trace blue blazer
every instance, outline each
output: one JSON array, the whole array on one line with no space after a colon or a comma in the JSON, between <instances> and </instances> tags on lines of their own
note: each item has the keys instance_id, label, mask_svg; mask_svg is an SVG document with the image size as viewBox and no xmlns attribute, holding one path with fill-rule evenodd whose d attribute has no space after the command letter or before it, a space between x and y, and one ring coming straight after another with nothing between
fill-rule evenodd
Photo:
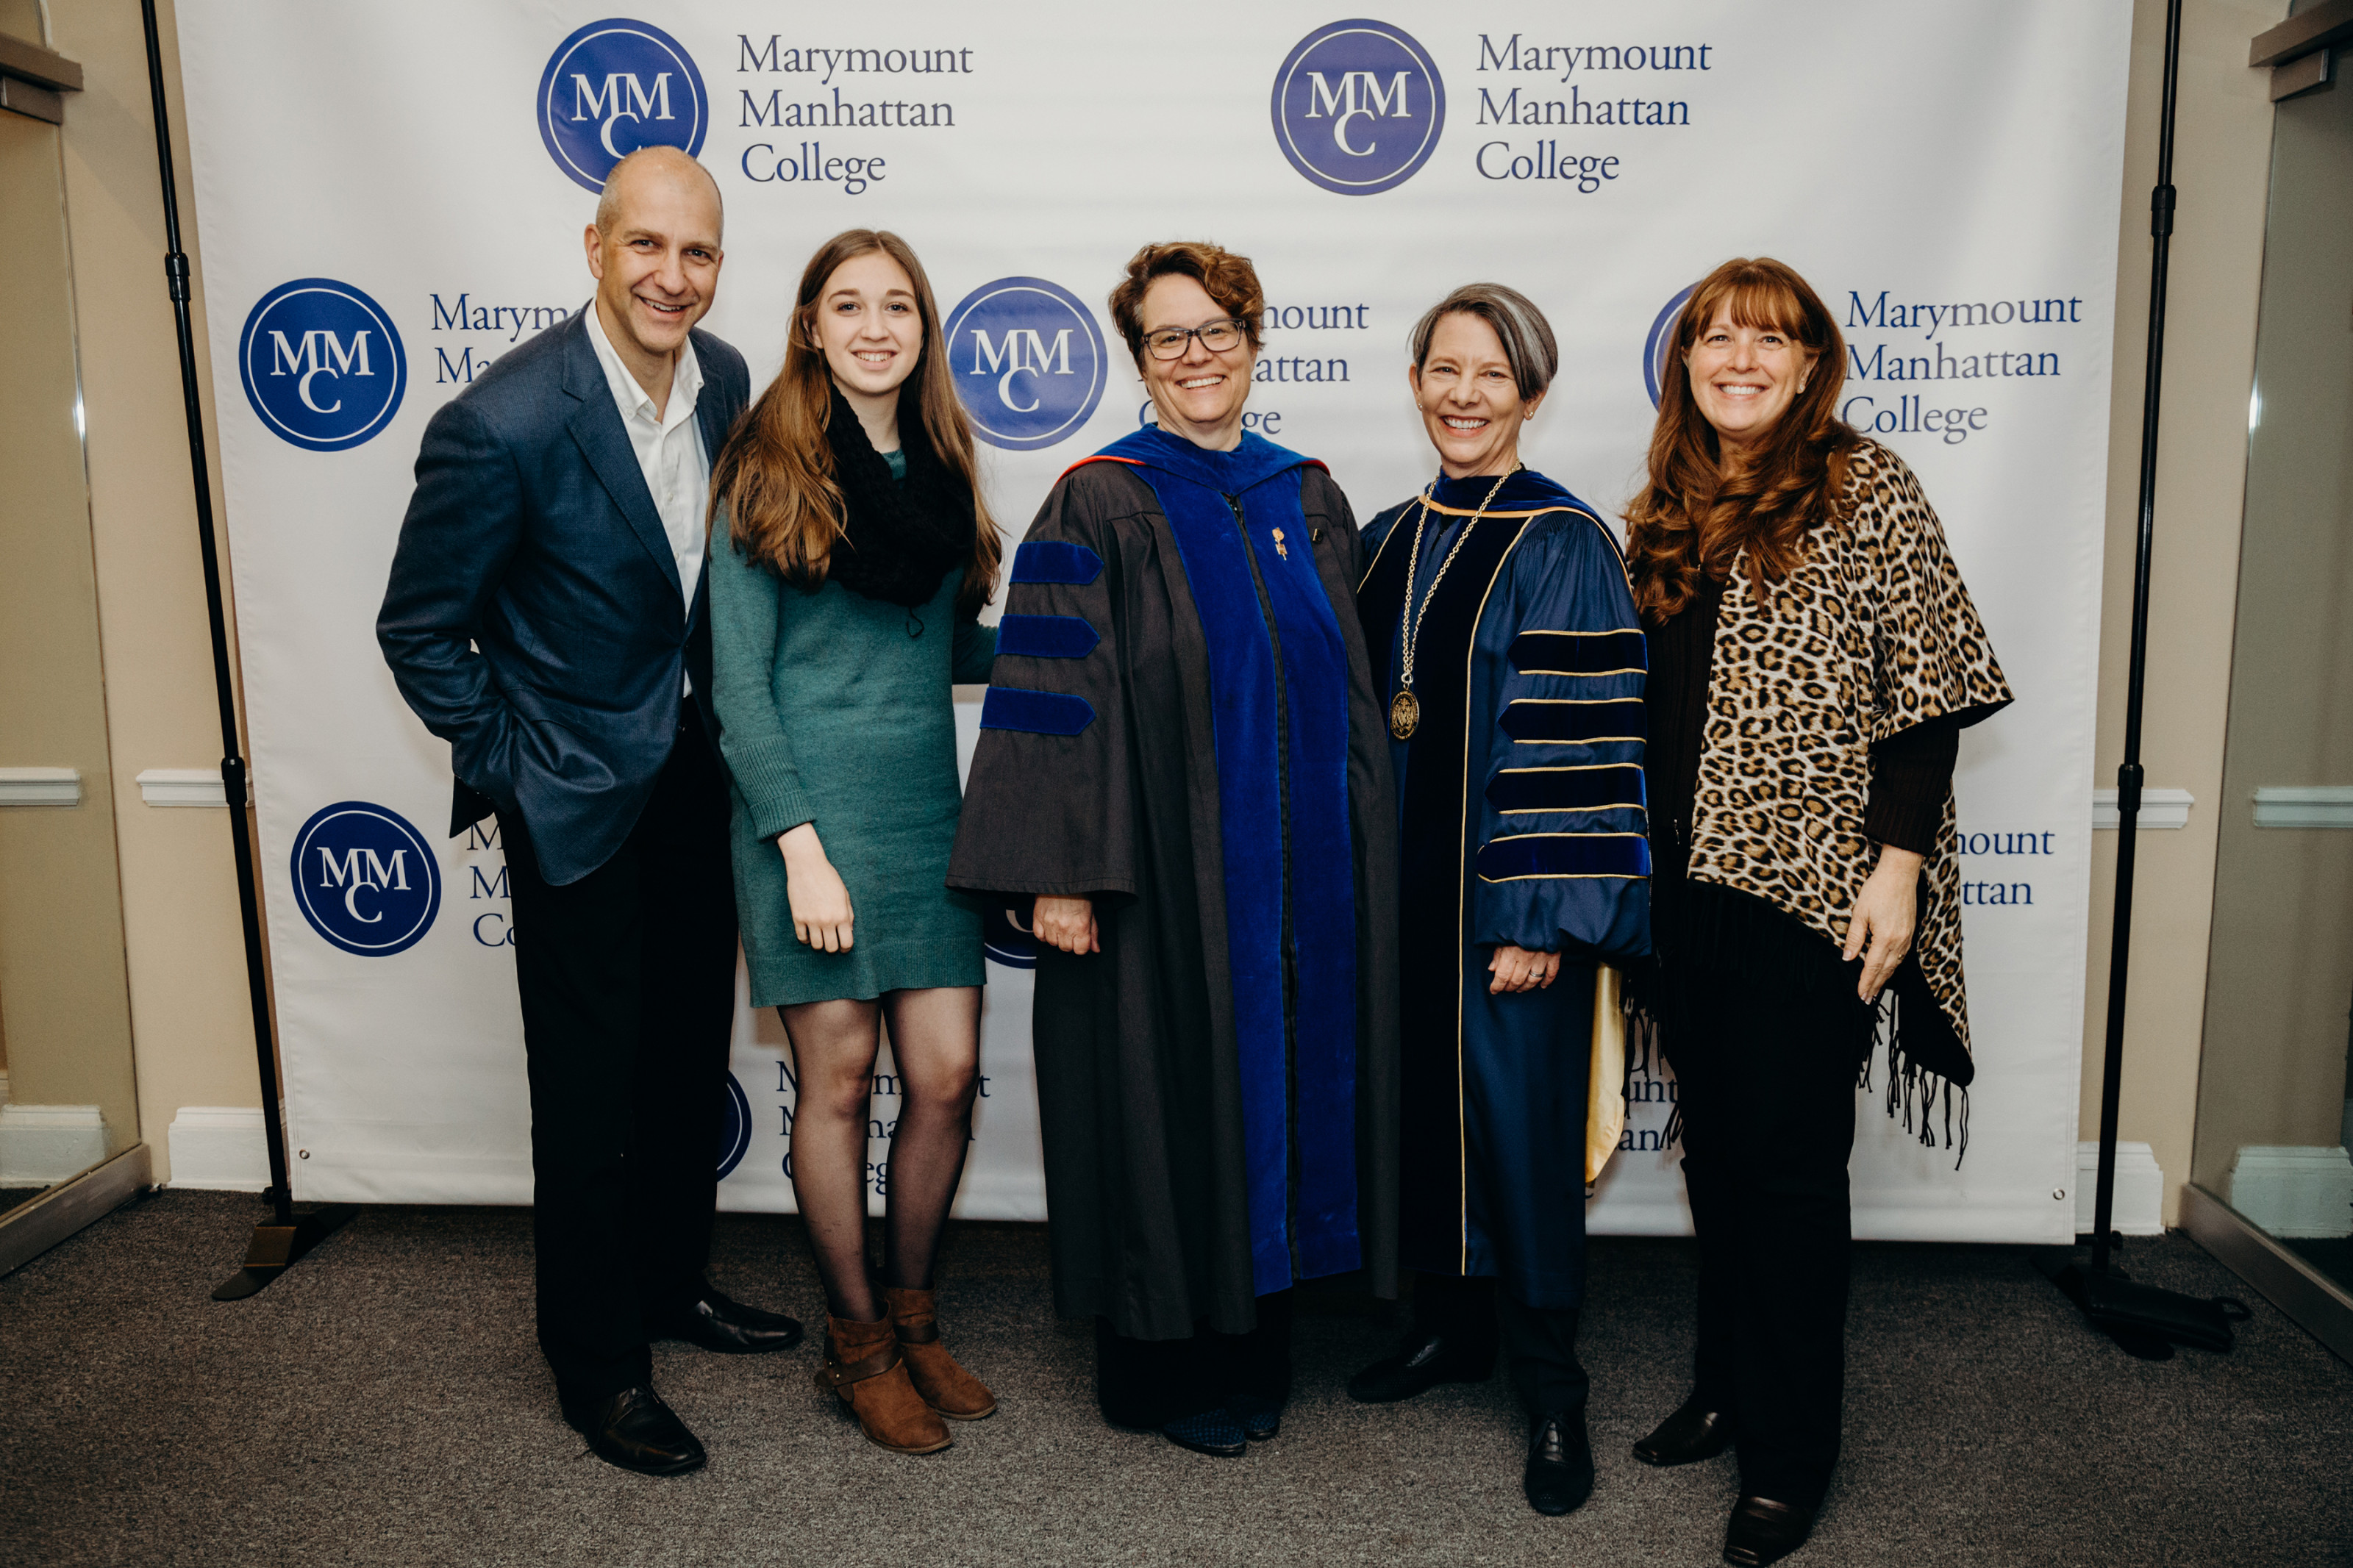
<instances>
[{"instance_id":1,"label":"blue blazer","mask_svg":"<svg viewBox=\"0 0 2353 1568\"><path fill-rule=\"evenodd\" d=\"M456 784L449 832L454 836L492 811L521 816L544 879L558 885L577 881L607 861L634 827L678 733L682 674L691 677L707 742L715 744L706 571L685 606L674 556L589 335L584 310L501 358L428 421L377 627L378 641L403 695L431 732L450 742ZM749 398L748 371L739 353L699 330L691 335L704 377L695 413L713 460Z\"/></svg>"}]
</instances>

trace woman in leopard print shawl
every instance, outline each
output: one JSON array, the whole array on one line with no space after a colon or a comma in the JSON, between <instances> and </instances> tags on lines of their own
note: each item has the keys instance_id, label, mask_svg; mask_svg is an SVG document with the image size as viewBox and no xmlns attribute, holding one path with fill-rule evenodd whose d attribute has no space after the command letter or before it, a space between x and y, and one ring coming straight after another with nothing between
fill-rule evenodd
<instances>
[{"instance_id":1,"label":"woman in leopard print shawl","mask_svg":"<svg viewBox=\"0 0 2353 1568\"><path fill-rule=\"evenodd\" d=\"M1676 372L1663 377L1647 486L1628 511L1630 574L1651 648L1647 703L1655 956L1640 991L1678 1079L1686 1184L1701 1248L1698 1372L1691 1398L1635 1450L1652 1464L1684 1463L1737 1443L1744 1479L1725 1549L1732 1562L1769 1563L1804 1540L1835 1462L1839 1444L1855 1082L1883 1024L1891 1056L1891 1105L1920 1112L1924 1138L1940 1096L1948 1141L1957 1097L1971 1077L1960 953L1959 889L1950 783L1959 732L2011 699L1931 507L1903 460L1836 419L1846 353L1836 325L1805 280L1778 261L1732 260L1697 286L1676 322Z\"/></svg>"}]
</instances>

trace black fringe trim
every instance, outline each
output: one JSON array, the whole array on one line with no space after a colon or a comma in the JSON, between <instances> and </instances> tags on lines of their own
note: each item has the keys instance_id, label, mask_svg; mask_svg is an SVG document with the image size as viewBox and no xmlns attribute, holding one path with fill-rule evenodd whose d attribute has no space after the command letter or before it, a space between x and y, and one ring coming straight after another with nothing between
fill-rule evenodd
<instances>
[{"instance_id":1,"label":"black fringe trim","mask_svg":"<svg viewBox=\"0 0 2353 1568\"><path fill-rule=\"evenodd\" d=\"M1888 1075L1883 1104L1891 1120L1899 1118L1905 1131L1914 1131L1916 1110L1918 1140L1925 1148L1937 1146L1936 1121L1941 1104L1943 1147L1956 1149L1956 1119L1958 1124L1955 1170L1966 1158L1968 1135L1969 1097L1968 1085L1925 1064L1909 1046L1902 1019L1907 1007L1916 1011L1926 994L1924 986L1907 1004L1902 992L1892 984L1883 989L1874 1012L1873 1049L1863 1056L1858 1070L1858 1089L1871 1089L1873 1058L1884 1050ZM1949 1033L1938 1008L1936 1023Z\"/></svg>"}]
</instances>

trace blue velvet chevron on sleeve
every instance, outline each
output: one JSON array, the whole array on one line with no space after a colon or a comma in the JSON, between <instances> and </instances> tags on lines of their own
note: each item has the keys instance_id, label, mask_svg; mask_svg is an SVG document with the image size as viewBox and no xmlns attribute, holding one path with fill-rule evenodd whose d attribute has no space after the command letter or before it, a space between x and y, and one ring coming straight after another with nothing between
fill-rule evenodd
<instances>
[{"instance_id":1,"label":"blue velvet chevron on sleeve","mask_svg":"<svg viewBox=\"0 0 2353 1568\"><path fill-rule=\"evenodd\" d=\"M1502 644L1492 685L1482 683L1491 728L1478 799L1472 926L1476 941L1622 961L1648 951L1648 824L1642 764L1645 729L1641 700L1648 654L1613 542L1597 520L1583 510L1561 509L1535 521L1511 563L1511 606L1481 638Z\"/></svg>"},{"instance_id":2,"label":"blue velvet chevron on sleeve","mask_svg":"<svg viewBox=\"0 0 2353 1568\"><path fill-rule=\"evenodd\" d=\"M997 649L999 654L1027 657L1071 658L1084 658L1094 650L1102 638L1093 626L1082 617L1062 615L1007 614L1000 619Z\"/></svg>"},{"instance_id":3,"label":"blue velvet chevron on sleeve","mask_svg":"<svg viewBox=\"0 0 2353 1568\"><path fill-rule=\"evenodd\" d=\"M995 729L1072 737L1085 731L1096 717L1093 707L1082 696L991 685L984 699L979 724L982 729Z\"/></svg>"},{"instance_id":4,"label":"blue velvet chevron on sleeve","mask_svg":"<svg viewBox=\"0 0 2353 1568\"><path fill-rule=\"evenodd\" d=\"M1103 561L1093 549L1071 542L1050 540L1026 542L1017 549L1009 582L1018 584L1060 584L1083 586L1092 584L1102 574Z\"/></svg>"}]
</instances>

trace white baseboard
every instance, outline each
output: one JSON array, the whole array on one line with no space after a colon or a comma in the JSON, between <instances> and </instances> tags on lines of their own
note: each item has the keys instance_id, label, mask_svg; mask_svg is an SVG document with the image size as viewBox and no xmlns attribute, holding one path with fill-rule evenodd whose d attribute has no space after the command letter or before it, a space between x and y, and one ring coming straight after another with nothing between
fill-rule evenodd
<instances>
[{"instance_id":1,"label":"white baseboard","mask_svg":"<svg viewBox=\"0 0 2353 1568\"><path fill-rule=\"evenodd\" d=\"M77 806L81 795L80 774L77 769L62 767L0 767L0 806Z\"/></svg>"},{"instance_id":2,"label":"white baseboard","mask_svg":"<svg viewBox=\"0 0 2353 1568\"><path fill-rule=\"evenodd\" d=\"M166 1133L172 1187L261 1193L269 1185L267 1144L261 1109L253 1107L180 1107Z\"/></svg>"},{"instance_id":3,"label":"white baseboard","mask_svg":"<svg viewBox=\"0 0 2353 1568\"><path fill-rule=\"evenodd\" d=\"M2260 786L2253 791L2253 826L2267 828L2353 828L2353 785L2323 785L2319 786Z\"/></svg>"},{"instance_id":4,"label":"white baseboard","mask_svg":"<svg viewBox=\"0 0 2353 1568\"><path fill-rule=\"evenodd\" d=\"M110 1152L108 1133L100 1108L95 1105L11 1105L0 1106L0 1186L46 1185L69 1178L104 1161Z\"/></svg>"},{"instance_id":5,"label":"white baseboard","mask_svg":"<svg viewBox=\"0 0 2353 1568\"><path fill-rule=\"evenodd\" d=\"M2128 1236L2158 1236L2163 1234L2164 1176L2148 1142L2118 1142L2112 1219L2112 1229ZM2075 1192L2075 1230L2078 1235L2093 1234L2095 1215L2098 1143L2079 1142Z\"/></svg>"},{"instance_id":6,"label":"white baseboard","mask_svg":"<svg viewBox=\"0 0 2353 1568\"><path fill-rule=\"evenodd\" d=\"M2234 1210L2275 1237L2327 1240L2353 1235L2353 1159L2343 1147L2281 1146L2246 1146L2240 1149L2225 1184L2225 1199Z\"/></svg>"},{"instance_id":7,"label":"white baseboard","mask_svg":"<svg viewBox=\"0 0 2353 1568\"><path fill-rule=\"evenodd\" d=\"M160 807L220 807L226 805L225 785L218 767L208 769L149 769L137 773L135 780L146 805Z\"/></svg>"},{"instance_id":8,"label":"white baseboard","mask_svg":"<svg viewBox=\"0 0 2353 1568\"><path fill-rule=\"evenodd\" d=\"M2137 830L2186 830L2194 799L2189 791L2175 788L2145 787L2137 823ZM2095 830L2121 831L2121 816L2118 807L2118 792L2116 788L2094 789L2093 802L2093 826Z\"/></svg>"}]
</instances>

